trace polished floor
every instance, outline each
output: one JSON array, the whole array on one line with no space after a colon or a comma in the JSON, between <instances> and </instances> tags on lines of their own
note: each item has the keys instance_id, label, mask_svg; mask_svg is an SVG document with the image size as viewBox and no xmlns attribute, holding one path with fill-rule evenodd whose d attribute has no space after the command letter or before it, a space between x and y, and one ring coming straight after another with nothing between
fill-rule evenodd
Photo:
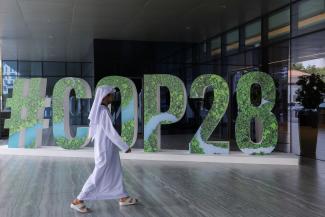
<instances>
[{"instance_id":1,"label":"polished floor","mask_svg":"<svg viewBox=\"0 0 325 217\"><path fill-rule=\"evenodd\" d=\"M325 217L325 162L303 159L300 166L249 165L231 164L193 163L123 160L123 164L126 186L130 194L142 200L140 205L120 208L116 200L94 201L86 203L94 212L87 214L79 214L69 208L69 202L78 194L94 165L92 159L10 156L0 156L0 217L60 217L81 216L104 217L202 217L297 217Z\"/></svg>"}]
</instances>

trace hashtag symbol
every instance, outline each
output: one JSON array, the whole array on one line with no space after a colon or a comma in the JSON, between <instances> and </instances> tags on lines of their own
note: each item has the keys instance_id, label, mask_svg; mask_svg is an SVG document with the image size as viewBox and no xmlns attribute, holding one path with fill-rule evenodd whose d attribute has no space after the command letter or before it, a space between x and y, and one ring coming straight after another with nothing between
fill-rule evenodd
<instances>
[{"instance_id":1,"label":"hashtag symbol","mask_svg":"<svg viewBox=\"0 0 325 217\"><path fill-rule=\"evenodd\" d=\"M50 106L50 98L45 98L46 88L47 79L43 78L37 78L27 79L21 78L14 81L12 98L7 99L6 106L11 108L11 115L10 119L5 120L5 128L9 128L9 132L8 147L13 148L20 147L31 148L35 148L41 146L42 142L42 128L48 128L49 124L49 120L44 118L44 108Z\"/></svg>"}]
</instances>

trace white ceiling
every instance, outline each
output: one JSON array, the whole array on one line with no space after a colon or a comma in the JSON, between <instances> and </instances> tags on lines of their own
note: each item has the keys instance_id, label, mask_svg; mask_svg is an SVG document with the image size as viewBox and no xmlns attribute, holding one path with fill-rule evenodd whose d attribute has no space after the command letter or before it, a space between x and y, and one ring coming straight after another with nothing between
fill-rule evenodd
<instances>
[{"instance_id":1,"label":"white ceiling","mask_svg":"<svg viewBox=\"0 0 325 217\"><path fill-rule=\"evenodd\" d=\"M168 41L179 41L196 42L201 41L223 31L287 4L290 0L0 0L0 40L3 59L38 60L73 61L79 61L92 60L92 43L94 38L130 40Z\"/></svg>"}]
</instances>

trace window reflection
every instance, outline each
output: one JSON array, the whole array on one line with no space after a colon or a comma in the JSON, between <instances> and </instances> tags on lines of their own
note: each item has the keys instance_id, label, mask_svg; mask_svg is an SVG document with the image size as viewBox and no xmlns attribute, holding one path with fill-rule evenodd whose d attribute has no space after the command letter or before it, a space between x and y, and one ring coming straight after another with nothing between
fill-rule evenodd
<instances>
[{"instance_id":1,"label":"window reflection","mask_svg":"<svg viewBox=\"0 0 325 217\"><path fill-rule=\"evenodd\" d=\"M260 21L256 21L245 26L245 46L248 47L256 47L260 46L261 38L261 21L259 20Z\"/></svg>"},{"instance_id":2,"label":"window reflection","mask_svg":"<svg viewBox=\"0 0 325 217\"><path fill-rule=\"evenodd\" d=\"M290 32L290 12L289 7L278 12L276 12L268 18L268 39L271 40L285 36L287 36Z\"/></svg>"},{"instance_id":3,"label":"window reflection","mask_svg":"<svg viewBox=\"0 0 325 217\"><path fill-rule=\"evenodd\" d=\"M226 50L228 53L231 52L237 51L239 47L239 32L238 30L234 30L232 31L227 33L226 36Z\"/></svg>"}]
</instances>

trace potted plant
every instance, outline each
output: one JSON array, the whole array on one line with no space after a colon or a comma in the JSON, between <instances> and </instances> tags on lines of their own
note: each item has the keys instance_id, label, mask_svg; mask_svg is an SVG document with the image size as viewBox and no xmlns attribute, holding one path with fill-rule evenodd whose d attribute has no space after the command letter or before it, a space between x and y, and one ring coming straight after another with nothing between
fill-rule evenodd
<instances>
[{"instance_id":1,"label":"potted plant","mask_svg":"<svg viewBox=\"0 0 325 217\"><path fill-rule=\"evenodd\" d=\"M299 123L299 132L300 146L301 156L315 158L316 150L317 139L318 129L318 117L319 105L323 102L325 89L325 84L322 80L320 74L312 74L308 75L300 76L297 82L299 88L296 92L297 96L296 101L301 103L303 107L298 113Z\"/></svg>"}]
</instances>

